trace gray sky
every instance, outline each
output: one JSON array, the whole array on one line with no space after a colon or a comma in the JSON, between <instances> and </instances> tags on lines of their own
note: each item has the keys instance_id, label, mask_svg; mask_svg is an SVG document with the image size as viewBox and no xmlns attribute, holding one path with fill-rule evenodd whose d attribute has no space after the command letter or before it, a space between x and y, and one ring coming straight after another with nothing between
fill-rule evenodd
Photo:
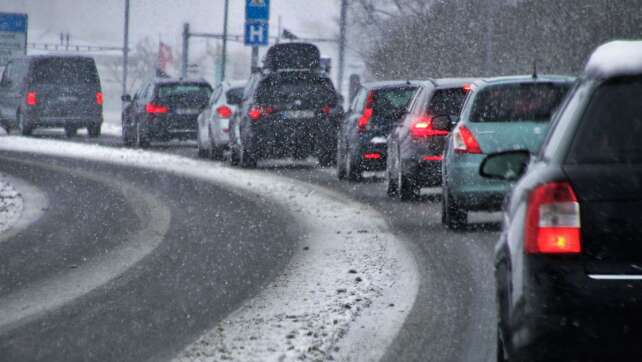
<instances>
[{"instance_id":1,"label":"gray sky","mask_svg":"<svg viewBox=\"0 0 642 362\"><path fill-rule=\"evenodd\" d=\"M124 0L0 0L0 11L28 13L30 20L30 41L40 41L57 39L60 32L70 32L73 39L112 45L120 45L122 41ZM173 43L180 34L182 23L190 22L193 30L203 32L222 32L223 0L131 0L131 31L133 40L146 36L159 36ZM284 27L302 35L319 37L335 35L338 30L335 19L338 18L338 0L271 0L271 35L276 34L277 20L281 14ZM230 0L230 32L242 34L243 29L245 0Z\"/></svg>"}]
</instances>

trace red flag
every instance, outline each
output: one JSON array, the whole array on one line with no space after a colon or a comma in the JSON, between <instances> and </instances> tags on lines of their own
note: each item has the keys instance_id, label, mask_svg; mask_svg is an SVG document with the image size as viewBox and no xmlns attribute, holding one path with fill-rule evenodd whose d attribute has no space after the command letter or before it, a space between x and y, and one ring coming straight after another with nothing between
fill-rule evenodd
<instances>
[{"instance_id":1,"label":"red flag","mask_svg":"<svg viewBox=\"0 0 642 362\"><path fill-rule=\"evenodd\" d=\"M158 59L159 68L162 72L166 72L167 63L168 64L173 64L174 60L171 47L166 44L162 42L159 42L159 46Z\"/></svg>"}]
</instances>

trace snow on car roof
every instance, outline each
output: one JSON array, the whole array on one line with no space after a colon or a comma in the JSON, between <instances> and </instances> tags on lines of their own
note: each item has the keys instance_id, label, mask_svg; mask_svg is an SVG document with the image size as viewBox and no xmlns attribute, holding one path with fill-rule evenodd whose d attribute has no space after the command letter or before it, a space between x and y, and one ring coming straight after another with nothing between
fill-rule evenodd
<instances>
[{"instance_id":1,"label":"snow on car roof","mask_svg":"<svg viewBox=\"0 0 642 362\"><path fill-rule=\"evenodd\" d=\"M621 40L606 43L598 47L592 54L589 59L585 68L585 73L588 77L601 79L619 76L642 74L642 41L625 41Z\"/></svg>"}]
</instances>

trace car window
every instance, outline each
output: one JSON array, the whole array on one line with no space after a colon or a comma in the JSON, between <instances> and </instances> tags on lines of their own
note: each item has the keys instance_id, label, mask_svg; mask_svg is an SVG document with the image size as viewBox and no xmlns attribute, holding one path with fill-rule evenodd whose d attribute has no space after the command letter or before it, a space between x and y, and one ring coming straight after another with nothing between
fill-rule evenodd
<instances>
[{"instance_id":1,"label":"car window","mask_svg":"<svg viewBox=\"0 0 642 362\"><path fill-rule=\"evenodd\" d=\"M361 112L365 106L365 102L367 94L367 90L365 88L361 88L361 89L357 94L354 99L352 104L351 109L356 112Z\"/></svg>"},{"instance_id":2,"label":"car window","mask_svg":"<svg viewBox=\"0 0 642 362\"><path fill-rule=\"evenodd\" d=\"M426 110L427 113L435 115L449 115L454 116L459 115L460 112L467 95L462 86L457 88L443 89L436 89Z\"/></svg>"},{"instance_id":3,"label":"car window","mask_svg":"<svg viewBox=\"0 0 642 362\"><path fill-rule=\"evenodd\" d=\"M336 103L336 97L334 88L331 81L326 78L319 78L313 75L295 73L286 75L280 74L275 77L269 77L260 82L257 88L256 95L257 102L264 104L276 105L281 104L289 104L292 102L300 101L304 106L310 106L323 104L332 104Z\"/></svg>"},{"instance_id":4,"label":"car window","mask_svg":"<svg viewBox=\"0 0 642 362\"><path fill-rule=\"evenodd\" d=\"M222 95L223 87L219 85L219 86L216 87L212 93L210 100L210 104L213 105L217 103L221 95Z\"/></svg>"},{"instance_id":5,"label":"car window","mask_svg":"<svg viewBox=\"0 0 642 362\"><path fill-rule=\"evenodd\" d=\"M195 83L191 84L187 83L173 83L171 84L163 84L159 85L158 90L158 98L170 98L179 96L182 97L188 97L190 96L202 98L203 97L209 98L211 91L211 87L205 84Z\"/></svg>"},{"instance_id":6,"label":"car window","mask_svg":"<svg viewBox=\"0 0 642 362\"><path fill-rule=\"evenodd\" d=\"M470 118L471 122L519 122L523 121L544 122L548 121L571 87L570 83L543 83L528 83L493 85L487 87L479 91L475 98Z\"/></svg>"},{"instance_id":7,"label":"car window","mask_svg":"<svg viewBox=\"0 0 642 362\"><path fill-rule=\"evenodd\" d=\"M642 93L642 77L614 79L601 85L596 89L581 118L577 134L574 138L568 158L568 162L576 164L631 163L637 164L642 163L642 114L642 103L639 98Z\"/></svg>"},{"instance_id":8,"label":"car window","mask_svg":"<svg viewBox=\"0 0 642 362\"><path fill-rule=\"evenodd\" d=\"M244 90L244 87L235 87L237 88L232 88L227 91L226 94L226 99L228 103L231 103L238 104L241 102Z\"/></svg>"},{"instance_id":9,"label":"car window","mask_svg":"<svg viewBox=\"0 0 642 362\"><path fill-rule=\"evenodd\" d=\"M45 58L35 60L32 70L31 81L35 83L50 84L99 84L98 74L93 59L87 58Z\"/></svg>"}]
</instances>

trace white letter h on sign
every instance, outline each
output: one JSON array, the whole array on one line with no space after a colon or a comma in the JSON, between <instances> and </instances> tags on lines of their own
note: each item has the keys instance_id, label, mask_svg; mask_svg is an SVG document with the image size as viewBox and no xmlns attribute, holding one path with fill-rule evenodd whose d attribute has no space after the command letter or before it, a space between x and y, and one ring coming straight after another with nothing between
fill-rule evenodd
<instances>
[{"instance_id":1,"label":"white letter h on sign","mask_svg":"<svg viewBox=\"0 0 642 362\"><path fill-rule=\"evenodd\" d=\"M263 38L263 28L262 24L252 24L251 26L250 24L249 34L250 32L249 36L250 40L254 43L261 43L264 41Z\"/></svg>"}]
</instances>

